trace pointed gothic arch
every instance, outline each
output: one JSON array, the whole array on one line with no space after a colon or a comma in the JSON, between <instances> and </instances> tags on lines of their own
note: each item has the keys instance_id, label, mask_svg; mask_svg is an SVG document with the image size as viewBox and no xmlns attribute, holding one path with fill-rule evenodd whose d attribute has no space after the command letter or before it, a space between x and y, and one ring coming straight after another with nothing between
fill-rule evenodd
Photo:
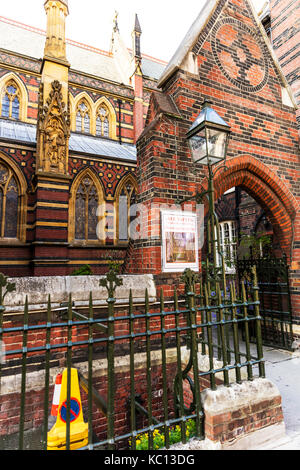
<instances>
[{"instance_id":1,"label":"pointed gothic arch","mask_svg":"<svg viewBox=\"0 0 300 470\"><path fill-rule=\"evenodd\" d=\"M101 183L96 174L88 168L79 173L72 184L70 195L69 216L69 242L77 244L103 244L105 241L105 232L104 228L105 208L104 191Z\"/></svg>"},{"instance_id":2,"label":"pointed gothic arch","mask_svg":"<svg viewBox=\"0 0 300 470\"><path fill-rule=\"evenodd\" d=\"M117 123L115 110L109 100L105 97L101 97L95 104L95 121L96 127L95 132L96 136L103 137L108 137L112 139L116 139L116 123Z\"/></svg>"},{"instance_id":3,"label":"pointed gothic arch","mask_svg":"<svg viewBox=\"0 0 300 470\"><path fill-rule=\"evenodd\" d=\"M26 122L28 121L27 117L28 101L28 93L23 81L13 72L6 74L0 79L0 116L12 119L20 120Z\"/></svg>"},{"instance_id":4,"label":"pointed gothic arch","mask_svg":"<svg viewBox=\"0 0 300 470\"><path fill-rule=\"evenodd\" d=\"M23 243L26 243L26 227L27 205L27 181L15 162L3 153L0 151L0 241L11 241L16 240Z\"/></svg>"},{"instance_id":5,"label":"pointed gothic arch","mask_svg":"<svg viewBox=\"0 0 300 470\"><path fill-rule=\"evenodd\" d=\"M226 161L226 168L219 167L214 180L215 192L216 200L230 188L239 186L245 190L249 195L253 197L264 210L272 225L274 232L282 250L291 261L292 256L294 224L299 208L296 200L289 190L274 172L260 161L252 156L246 155L232 158Z\"/></svg>"},{"instance_id":6,"label":"pointed gothic arch","mask_svg":"<svg viewBox=\"0 0 300 470\"><path fill-rule=\"evenodd\" d=\"M128 174L120 181L117 188L115 200L116 200L116 239L117 243L128 243L130 240L130 224L135 215L132 210L132 206L135 204L136 200L137 189L138 189L136 181L132 174Z\"/></svg>"},{"instance_id":7,"label":"pointed gothic arch","mask_svg":"<svg viewBox=\"0 0 300 470\"><path fill-rule=\"evenodd\" d=\"M71 124L71 130L84 133L94 134L95 121L94 116L94 105L93 101L90 97L86 92L82 92L74 98L70 93Z\"/></svg>"}]
</instances>

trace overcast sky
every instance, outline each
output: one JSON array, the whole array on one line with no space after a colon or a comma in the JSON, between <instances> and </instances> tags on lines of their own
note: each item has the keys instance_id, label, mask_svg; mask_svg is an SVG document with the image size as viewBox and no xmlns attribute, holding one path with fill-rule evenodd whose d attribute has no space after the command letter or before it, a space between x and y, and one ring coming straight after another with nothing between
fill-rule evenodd
<instances>
[{"instance_id":1,"label":"overcast sky","mask_svg":"<svg viewBox=\"0 0 300 470\"><path fill-rule=\"evenodd\" d=\"M118 20L120 32L127 47L131 47L131 33L133 29L135 13L138 14L142 30L142 52L167 61L171 58L184 36L203 6L206 0L152 0L148 1L144 0L69 0L70 15L67 20L67 37L74 40L105 50L109 49L113 21L115 10L120 14ZM45 0L0 0L0 15L33 26L46 30L46 17L43 6ZM267 0L252 0L258 11Z\"/></svg>"}]
</instances>

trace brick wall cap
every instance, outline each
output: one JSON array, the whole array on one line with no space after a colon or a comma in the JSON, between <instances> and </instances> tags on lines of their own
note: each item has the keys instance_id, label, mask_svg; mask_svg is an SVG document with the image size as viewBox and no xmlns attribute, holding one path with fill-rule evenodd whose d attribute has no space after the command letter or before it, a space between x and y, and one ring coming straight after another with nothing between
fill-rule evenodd
<instances>
[{"instance_id":1,"label":"brick wall cap","mask_svg":"<svg viewBox=\"0 0 300 470\"><path fill-rule=\"evenodd\" d=\"M93 292L93 301L102 301L104 305L108 296L106 288L99 286L99 281L105 276L58 276L52 277L34 277L12 278L8 280L16 284L16 291L6 296L5 300L6 314L24 307L26 294L27 295L30 308L39 308L43 305L47 305L48 297L50 293L52 304L58 304L68 301L70 292L72 295L72 299L76 305L83 301L88 301L90 292ZM156 287L152 274L144 274L142 275L124 275L120 276L123 280L123 285L117 288L115 294L116 300L128 303L130 288L132 291L133 299L145 299L145 291L147 288L150 299L156 298Z\"/></svg>"},{"instance_id":2,"label":"brick wall cap","mask_svg":"<svg viewBox=\"0 0 300 470\"><path fill-rule=\"evenodd\" d=\"M269 401L281 396L277 386L268 379L259 378L252 381L246 381L241 384L232 384L230 387L220 386L214 391L207 389L201 393L204 410L211 415L215 415L240 409L245 407L251 405L268 400Z\"/></svg>"}]
</instances>

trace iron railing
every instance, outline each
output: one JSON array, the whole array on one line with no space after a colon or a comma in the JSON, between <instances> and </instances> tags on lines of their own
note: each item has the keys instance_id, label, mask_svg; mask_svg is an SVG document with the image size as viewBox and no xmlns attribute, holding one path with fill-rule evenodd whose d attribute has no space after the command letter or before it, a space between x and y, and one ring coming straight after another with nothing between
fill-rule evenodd
<instances>
[{"instance_id":1,"label":"iron railing","mask_svg":"<svg viewBox=\"0 0 300 470\"><path fill-rule=\"evenodd\" d=\"M209 283L205 284L197 280L194 273L187 271L184 276L185 293L179 298L175 288L172 302L165 303L162 291L158 309L149 306L149 298L146 290L144 308L135 306L130 291L128 309L116 309L115 291L122 281L111 268L106 278L101 280L101 285L108 289L107 314L99 316L91 295L87 312L78 313L70 295L68 305L52 311L50 296L45 318L33 321L28 311L28 300L26 299L22 324L10 321L5 314L5 308L0 308L0 339L5 345L5 363L0 364L0 376L2 385L14 375L20 377L20 389L13 389L13 400L19 411L17 416L6 417L0 413L0 436L5 437L9 449L9 434L18 434L18 449L23 450L25 434L40 426L41 446L46 451L53 386L57 370L68 369L65 449L71 449L72 423L70 417L71 381L71 368L77 368L79 372L83 407L88 425L88 444L83 449L138 449L141 436L147 435L148 449L155 449L157 431L161 433L165 448L169 448L172 443L172 430L179 425L181 442L185 443L188 439L187 427L189 422L194 422L194 436L199 439L205 438L205 421L200 392L206 388L214 390L220 385L229 386L233 383L265 376L261 334L261 320L259 309L258 291L255 273L251 299L247 299L245 288L241 286L241 295L238 299L232 284L229 294L223 291L217 282L215 291L211 293ZM1 389L0 401L9 403L10 396L5 387ZM256 345L250 344L249 328L256 330ZM37 372L43 382L35 389L31 384ZM33 393L37 396L33 410L32 405ZM15 426L10 425L10 418Z\"/></svg>"},{"instance_id":2,"label":"iron railing","mask_svg":"<svg viewBox=\"0 0 300 470\"><path fill-rule=\"evenodd\" d=\"M256 266L257 280L259 291L260 309L262 320L262 339L264 345L283 349L292 350L293 338L293 322L291 296L289 282L289 268L286 257L284 256L280 258L252 258L245 260L237 260L237 273L240 280L246 281L246 285L251 287L252 281L252 267Z\"/></svg>"}]
</instances>

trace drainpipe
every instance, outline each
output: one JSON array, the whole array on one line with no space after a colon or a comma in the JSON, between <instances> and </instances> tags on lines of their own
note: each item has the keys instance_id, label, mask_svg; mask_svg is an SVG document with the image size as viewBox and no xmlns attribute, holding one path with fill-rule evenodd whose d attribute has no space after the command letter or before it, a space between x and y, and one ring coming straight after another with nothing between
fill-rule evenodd
<instances>
[{"instance_id":1,"label":"drainpipe","mask_svg":"<svg viewBox=\"0 0 300 470\"><path fill-rule=\"evenodd\" d=\"M121 114L121 99L118 99L119 111L119 143L122 144L122 131Z\"/></svg>"}]
</instances>

